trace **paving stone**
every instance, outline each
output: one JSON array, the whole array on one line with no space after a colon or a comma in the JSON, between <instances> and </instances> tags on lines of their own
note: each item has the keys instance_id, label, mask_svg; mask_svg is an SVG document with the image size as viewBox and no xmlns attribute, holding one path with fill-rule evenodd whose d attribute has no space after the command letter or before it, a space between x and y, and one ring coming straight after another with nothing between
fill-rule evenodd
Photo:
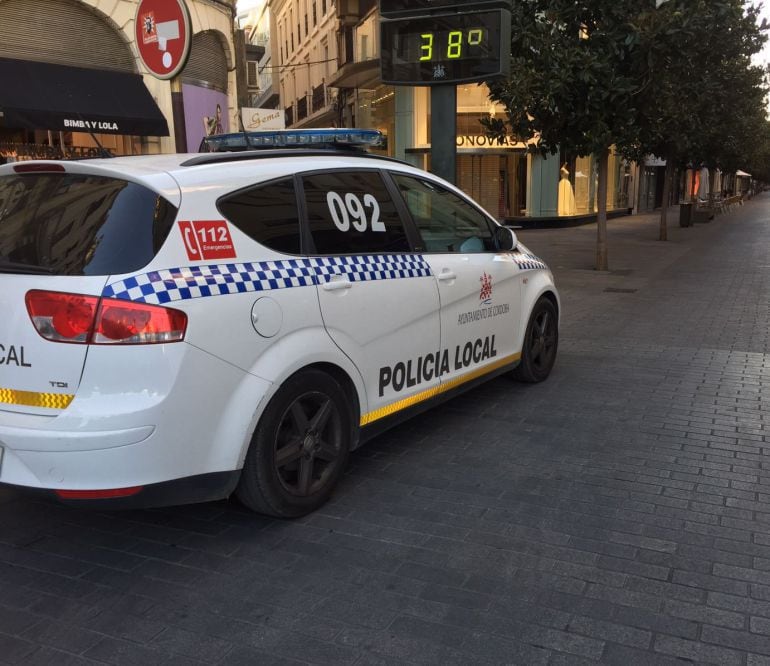
<instances>
[{"instance_id":1,"label":"paving stone","mask_svg":"<svg viewBox=\"0 0 770 666\"><path fill-rule=\"evenodd\" d=\"M743 664L743 657L740 652L700 642L689 641L667 636L657 636L653 647L655 651L702 663L735 666Z\"/></svg>"},{"instance_id":2,"label":"paving stone","mask_svg":"<svg viewBox=\"0 0 770 666\"><path fill-rule=\"evenodd\" d=\"M38 649L38 645L32 642L2 633L0 633L0 658L7 663L12 664L20 664Z\"/></svg>"},{"instance_id":3,"label":"paving stone","mask_svg":"<svg viewBox=\"0 0 770 666\"><path fill-rule=\"evenodd\" d=\"M45 619L25 631L23 635L25 639L59 650L76 654L81 654L98 643L104 638L104 634L67 623L52 621Z\"/></svg>"}]
</instances>

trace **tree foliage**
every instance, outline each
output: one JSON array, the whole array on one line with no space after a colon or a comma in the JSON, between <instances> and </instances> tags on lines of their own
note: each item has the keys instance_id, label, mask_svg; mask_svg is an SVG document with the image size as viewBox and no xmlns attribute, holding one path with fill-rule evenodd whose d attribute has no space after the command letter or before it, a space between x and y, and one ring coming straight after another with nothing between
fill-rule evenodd
<instances>
[{"instance_id":1,"label":"tree foliage","mask_svg":"<svg viewBox=\"0 0 770 666\"><path fill-rule=\"evenodd\" d=\"M505 106L512 131L521 138L540 137L531 149L547 155L561 149L575 155L600 155L599 174L597 269L606 268L606 200L602 184L609 146L616 145L627 158L638 160L649 153L668 159L669 177L674 166L685 164L717 166L729 170L746 166L747 157L757 152L757 136L767 137L765 71L751 64L751 56L759 51L764 41L763 29L757 25L758 9L742 0L667 0L657 7L655 1L625 2L614 0L517 0L512 11L511 74L507 79L490 83L491 98ZM484 122L490 134L500 136L505 132L504 122L490 118ZM661 238L665 238L665 208L661 226Z\"/></svg>"},{"instance_id":2,"label":"tree foliage","mask_svg":"<svg viewBox=\"0 0 770 666\"><path fill-rule=\"evenodd\" d=\"M638 136L635 142L619 141L619 147L627 156L638 159L648 153L666 158L667 168L658 238L667 239L667 207L675 167L702 165L731 172L747 167L750 156L754 151L757 137L766 124L766 100L765 71L750 60L762 47L765 37L757 21L758 9L739 0L667 0L659 8L641 13L639 21L639 53L636 60L640 82L640 101L637 105Z\"/></svg>"},{"instance_id":3,"label":"tree foliage","mask_svg":"<svg viewBox=\"0 0 770 666\"><path fill-rule=\"evenodd\" d=\"M512 5L511 74L508 79L490 83L491 97L505 106L514 133L521 137L538 136L534 149L544 154L554 153L562 148L576 155L598 154L599 165L596 269L608 269L606 237L606 194L609 148L620 137L635 132L633 105L638 88L634 60L639 33L633 22L637 14L635 4L608 0L521 0ZM486 124L489 132L501 134L505 129L490 119Z\"/></svg>"}]
</instances>

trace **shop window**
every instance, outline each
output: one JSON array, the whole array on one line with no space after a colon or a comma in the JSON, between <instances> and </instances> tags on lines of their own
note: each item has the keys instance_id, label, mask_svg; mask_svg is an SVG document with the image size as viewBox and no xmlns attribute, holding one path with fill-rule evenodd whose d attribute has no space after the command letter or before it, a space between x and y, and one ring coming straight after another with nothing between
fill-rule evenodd
<instances>
[{"instance_id":1,"label":"shop window","mask_svg":"<svg viewBox=\"0 0 770 666\"><path fill-rule=\"evenodd\" d=\"M317 254L326 255L351 254L371 254L409 252L410 246L400 217L380 174L376 172L331 172L303 177L308 223Z\"/></svg>"},{"instance_id":2,"label":"shop window","mask_svg":"<svg viewBox=\"0 0 770 666\"><path fill-rule=\"evenodd\" d=\"M496 247L490 221L482 212L468 202L451 192L425 180L393 174L394 179L400 190L415 223L418 228L427 251L445 253L449 252L468 253L496 251Z\"/></svg>"},{"instance_id":3,"label":"shop window","mask_svg":"<svg viewBox=\"0 0 770 666\"><path fill-rule=\"evenodd\" d=\"M255 241L271 249L287 254L300 254L300 232L298 212L293 177L240 191L222 198L217 203L218 209L227 220Z\"/></svg>"}]
</instances>

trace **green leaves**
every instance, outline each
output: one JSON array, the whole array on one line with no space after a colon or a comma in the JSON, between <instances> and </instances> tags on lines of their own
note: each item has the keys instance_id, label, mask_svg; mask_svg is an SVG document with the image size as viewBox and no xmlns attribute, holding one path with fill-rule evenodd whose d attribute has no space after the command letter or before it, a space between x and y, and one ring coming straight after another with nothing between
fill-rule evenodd
<instances>
[{"instance_id":1,"label":"green leaves","mask_svg":"<svg viewBox=\"0 0 770 666\"><path fill-rule=\"evenodd\" d=\"M756 136L765 126L765 72L751 65L751 55L760 50L766 37L757 23L758 10L740 0L669 0L655 10L654 3L620 3L615 0L518 0L512 8L511 77L490 84L493 99L505 105L513 132L524 138L539 133L540 141L533 151L554 152L560 147L574 154L594 154L614 143L627 157L638 159L645 154L675 155L678 160L725 166L756 152Z\"/></svg>"}]
</instances>

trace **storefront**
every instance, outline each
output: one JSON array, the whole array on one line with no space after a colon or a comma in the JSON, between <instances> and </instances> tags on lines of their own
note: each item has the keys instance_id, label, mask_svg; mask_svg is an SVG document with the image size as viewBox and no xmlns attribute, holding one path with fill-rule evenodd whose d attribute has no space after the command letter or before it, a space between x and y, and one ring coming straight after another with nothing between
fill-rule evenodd
<instances>
[{"instance_id":1,"label":"storefront","mask_svg":"<svg viewBox=\"0 0 770 666\"><path fill-rule=\"evenodd\" d=\"M488 89L482 85L469 84L457 87L457 133L455 139L457 151L457 186L472 197L496 217L502 218L521 215L526 208L528 172L526 146L509 135L501 142L488 138L480 121L488 114L502 114L502 107L492 104L488 98ZM426 169L430 169L430 134L431 130L430 93L429 88L396 88L395 101L401 112L396 116L402 145L394 147L393 154Z\"/></svg>"},{"instance_id":2,"label":"storefront","mask_svg":"<svg viewBox=\"0 0 770 666\"><path fill-rule=\"evenodd\" d=\"M194 54L174 82L151 76L139 56L133 29L139 1L117 3L104 0L0 0L0 135L0 154L7 159L18 159L97 156L105 153L123 155L172 152L181 144L173 138L181 131L182 145L195 151L208 126L227 129L235 112L235 78L232 51L232 8L225 2L214 5L196 0L186 0L191 10Z\"/></svg>"},{"instance_id":3,"label":"storefront","mask_svg":"<svg viewBox=\"0 0 770 666\"><path fill-rule=\"evenodd\" d=\"M597 165L595 157L576 157L563 154L545 158L527 153L527 145L512 136L507 136L500 142L487 136L480 120L487 116L505 116L504 107L490 102L486 85L466 84L457 87L457 185L499 219L532 218L565 218L591 215L597 210ZM377 128L389 136L387 153L426 169L430 170L430 89L425 87L409 88L380 85L372 90L357 90L356 120L358 126ZM626 211L633 205L633 166L612 152L609 161L607 211Z\"/></svg>"}]
</instances>

